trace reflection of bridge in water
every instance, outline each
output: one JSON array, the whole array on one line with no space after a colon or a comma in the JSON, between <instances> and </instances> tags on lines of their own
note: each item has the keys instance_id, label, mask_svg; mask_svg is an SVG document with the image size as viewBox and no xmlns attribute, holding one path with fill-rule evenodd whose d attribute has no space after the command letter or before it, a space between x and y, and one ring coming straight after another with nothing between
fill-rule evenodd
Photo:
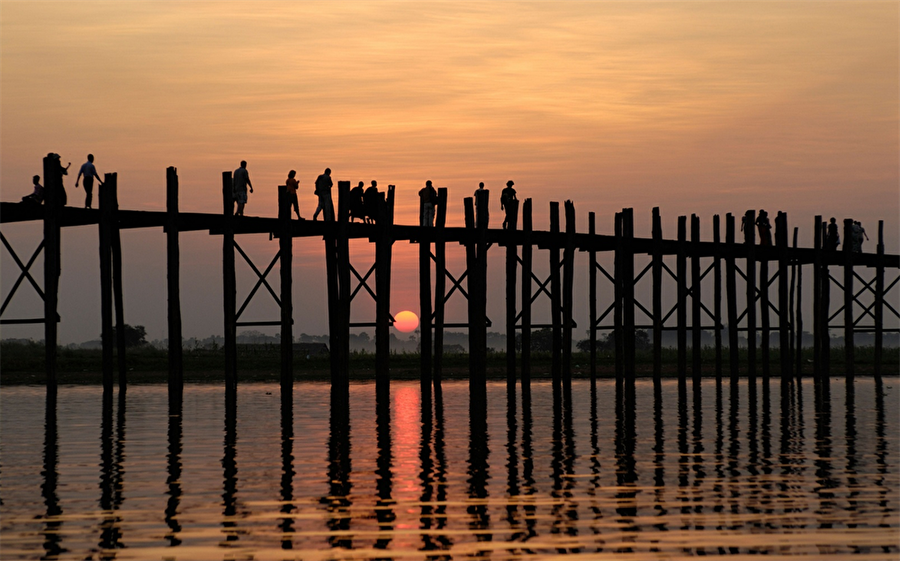
<instances>
[{"instance_id":1,"label":"reflection of bridge in water","mask_svg":"<svg viewBox=\"0 0 900 561\"><path fill-rule=\"evenodd\" d=\"M177 170L167 169L167 212L120 210L117 204L117 174L106 174L97 210L60 207L55 200L62 188L61 172L45 158L46 206L2 203L0 223L42 221L45 235L26 265L3 236L3 242L22 272L2 305L4 311L18 288L26 279L44 300L44 317L29 319L0 319L3 324L43 323L45 327L47 384L55 387L61 228L98 223L100 243L100 277L104 385L111 386L114 378L114 345L118 348L119 384L126 383L124 329L113 330L113 310L117 326L124 325L120 229L164 227L167 237L170 388L182 388L179 232L205 230L223 238L224 370L228 387L237 383L236 329L241 326L280 325L281 329L281 381L288 386L293 381L292 239L318 237L325 241L332 382L348 384L350 327L374 326L376 338L376 380L384 387L389 380L389 341L392 244L404 240L419 245L422 384L441 381L444 328L468 327L471 385L484 386L486 356L487 252L494 244L506 248L505 285L507 334L521 332L521 352L517 354L514 335L507 337L507 382L528 384L531 376L531 329L549 327L553 337L552 371L555 382L570 378L576 250L588 254L591 375L596 375L598 330L612 329L618 379L634 379L636 330L652 330L654 379L662 372L662 332L677 331L677 370L682 379L689 370L698 383L701 373L701 330L713 331L716 377L727 367L731 377L770 375L770 335L778 334L782 378L800 375L803 325L801 279L804 264L813 267L814 376L828 377L831 328L844 331L846 375L854 375L854 333L874 332L876 375L882 372L883 333L898 329L885 327L885 310L900 318L897 310L884 297L897 287L899 278L886 285L885 269L900 270L900 255L884 255L883 221L879 222L876 254L853 253L848 242L841 251L824 250L824 222L816 215L814 248L798 248L796 227L790 244L787 215L777 214L773 246L758 246L753 227L743 228L743 240L736 240L735 216L726 215L723 241L719 216L713 216L713 241L701 241L699 217L691 216L689 239L687 217L679 217L676 239L663 239L661 217L655 208L651 238L635 238L632 209L616 213L615 235L596 235L594 212L588 214L589 233L576 233L575 206L568 200L564 206L565 228L560 226L559 203L550 203L550 230L533 231L531 198L523 200L520 229L517 204L511 205L507 229L491 229L475 208L487 208L489 193L483 190L464 200L465 227L446 227L447 189L440 189L434 228L393 224L394 188L389 186L375 224L350 223L348 205L349 182L339 182L336 222L293 221L283 186L279 189L279 218L232 217L231 172L223 173L223 214L179 213ZM236 241L235 235L266 233L279 238L279 251L262 273ZM240 321L241 314L261 287L268 291L282 311L279 320L259 322ZM236 305L235 249L259 278L240 309ZM350 262L349 239L366 239L375 246L375 261L364 274ZM351 301L363 290L377 302L374 323L350 323ZM468 323L445 323L445 304L457 292L467 299ZM464 245L467 269L456 278L446 267L446 243ZM532 307L537 298L549 298L550 318L546 324L533 321ZM533 267L535 249L548 251L549 276L539 279ZM635 285L649 275L652 302L646 306L635 297ZM45 252L43 290L28 271L41 251ZM600 308L598 279L608 281L611 292L605 310ZM280 293L276 292L266 278L276 263L280 263ZM674 283L676 302L663 305L664 283ZM605 252L614 255L615 266L608 272L596 259ZM831 295L833 285L841 291L840 307L832 312ZM739 358L739 331L747 337L746 359ZM649 262L638 272L635 260L638 255L649 255ZM844 220L844 241L852 238L852 220ZM754 224L754 210L742 217L743 224ZM840 279L831 276L830 267L839 267ZM648 319L643 325L635 318L639 313ZM674 271L665 258L675 258ZM869 270L868 281L858 271Z\"/></svg>"}]
</instances>

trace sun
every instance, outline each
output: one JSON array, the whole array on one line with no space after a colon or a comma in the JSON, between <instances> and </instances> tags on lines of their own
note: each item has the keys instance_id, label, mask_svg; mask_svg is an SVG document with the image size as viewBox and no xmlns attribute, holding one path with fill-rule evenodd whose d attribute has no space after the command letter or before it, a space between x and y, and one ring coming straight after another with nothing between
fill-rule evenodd
<instances>
[{"instance_id":1,"label":"sun","mask_svg":"<svg viewBox=\"0 0 900 561\"><path fill-rule=\"evenodd\" d=\"M393 326L400 332L407 333L414 331L417 327L419 322L418 317L413 311L404 310L394 315L394 322Z\"/></svg>"}]
</instances>

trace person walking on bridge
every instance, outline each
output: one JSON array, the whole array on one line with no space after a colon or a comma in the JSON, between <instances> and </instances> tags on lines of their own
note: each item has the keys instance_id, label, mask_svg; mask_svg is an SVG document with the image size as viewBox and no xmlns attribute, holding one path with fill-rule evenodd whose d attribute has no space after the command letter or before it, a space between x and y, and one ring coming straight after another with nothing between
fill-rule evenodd
<instances>
[{"instance_id":1,"label":"person walking on bridge","mask_svg":"<svg viewBox=\"0 0 900 561\"><path fill-rule=\"evenodd\" d=\"M331 194L333 183L331 177L331 172L330 168L326 168L323 174L318 176L315 183L315 193L318 198L318 205L313 216L313 221L317 220L319 213L323 212L323 220L328 221L334 221L334 208Z\"/></svg>"},{"instance_id":2,"label":"person walking on bridge","mask_svg":"<svg viewBox=\"0 0 900 561\"><path fill-rule=\"evenodd\" d=\"M83 175L84 179L83 183L85 194L85 204L84 208L88 209L92 208L92 202L93 180L96 176L99 185L103 185L102 181L99 176L93 163L95 157L91 154L87 154L87 161L81 167L76 179L75 187L78 188L79 181Z\"/></svg>"},{"instance_id":3,"label":"person walking on bridge","mask_svg":"<svg viewBox=\"0 0 900 561\"><path fill-rule=\"evenodd\" d=\"M246 161L241 161L239 168L234 171L233 176L233 197L237 204L237 210L234 216L244 216L244 207L248 200L248 188L250 193L254 193L250 179Z\"/></svg>"}]
</instances>

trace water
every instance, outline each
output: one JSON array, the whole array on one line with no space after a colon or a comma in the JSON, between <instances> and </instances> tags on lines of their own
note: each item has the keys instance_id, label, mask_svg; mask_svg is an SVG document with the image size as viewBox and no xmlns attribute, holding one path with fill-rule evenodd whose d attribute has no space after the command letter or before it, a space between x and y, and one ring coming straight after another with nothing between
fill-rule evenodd
<instances>
[{"instance_id":1,"label":"water","mask_svg":"<svg viewBox=\"0 0 900 561\"><path fill-rule=\"evenodd\" d=\"M529 399L520 394L509 408L505 384L489 384L485 401L470 400L467 383L445 383L440 396L422 395L417 383L394 382L388 403L376 403L374 384L351 385L347 403L332 399L329 385L300 383L283 409L278 385L241 385L235 407L220 386L187 385L182 406L169 408L166 386L134 386L105 400L99 387L61 387L54 405L41 387L4 387L0 395L2 443L0 555L4 559L549 559L565 554L591 559L676 559L707 555L887 559L900 557L898 379L892 377L879 386L871 379L859 379L849 391L842 380L832 380L829 395L818 395L809 381L783 395L780 383L740 385L734 400L727 381L720 390L706 379L701 393L680 392L676 381L665 381L657 398L651 382L638 381L631 410L619 408L614 382L574 381L571 392L554 392L550 383L534 383Z\"/></svg>"}]
</instances>

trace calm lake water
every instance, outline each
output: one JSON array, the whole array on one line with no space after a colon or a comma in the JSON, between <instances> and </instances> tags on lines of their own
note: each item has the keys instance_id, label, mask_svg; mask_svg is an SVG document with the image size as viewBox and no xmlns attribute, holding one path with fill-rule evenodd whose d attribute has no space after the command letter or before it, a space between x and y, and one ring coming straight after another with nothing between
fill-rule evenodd
<instances>
[{"instance_id":1,"label":"calm lake water","mask_svg":"<svg viewBox=\"0 0 900 561\"><path fill-rule=\"evenodd\" d=\"M666 380L657 395L651 381L638 381L634 396L617 394L614 381L574 381L570 393L542 382L508 400L505 383L489 384L484 399L470 400L467 382L444 383L441 394L421 393L418 383L393 382L389 397L377 400L374 384L351 385L348 396L333 396L327 384L298 383L283 406L278 385L242 385L232 401L221 386L187 385L181 404L169 404L166 386L133 386L104 400L100 387L61 387L54 402L41 387L3 387L1 395L0 555L4 559L305 559L547 559L570 554L589 559L677 559L702 555L886 559L900 558L900 402L900 380L862 378L849 388L842 379L832 379L829 392L818 392L809 380L784 392L779 382L717 386L705 379L700 394Z\"/></svg>"}]
</instances>

